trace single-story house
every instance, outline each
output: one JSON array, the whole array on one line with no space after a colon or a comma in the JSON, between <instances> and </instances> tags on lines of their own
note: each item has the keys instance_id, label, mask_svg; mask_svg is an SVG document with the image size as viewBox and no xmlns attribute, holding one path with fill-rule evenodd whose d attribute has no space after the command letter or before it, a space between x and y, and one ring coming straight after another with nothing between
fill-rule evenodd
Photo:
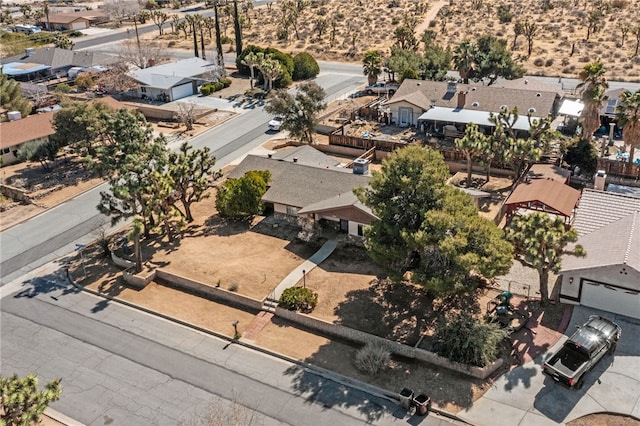
<instances>
[{"instance_id":1,"label":"single-story house","mask_svg":"<svg viewBox=\"0 0 640 426\"><path fill-rule=\"evenodd\" d=\"M49 136L56 133L52 123L54 112L45 113L32 115L16 120L0 123L0 150L2 154L2 161L4 165L18 162L17 153L18 149L27 142L48 140Z\"/></svg>"},{"instance_id":2,"label":"single-story house","mask_svg":"<svg viewBox=\"0 0 640 426\"><path fill-rule=\"evenodd\" d=\"M640 319L640 209L579 238L578 242L586 251L586 257L564 256L562 260L562 283L560 293L560 300L565 303L583 305Z\"/></svg>"},{"instance_id":3,"label":"single-story house","mask_svg":"<svg viewBox=\"0 0 640 426\"><path fill-rule=\"evenodd\" d=\"M508 221L520 210L528 210L544 212L556 216L562 217L566 225L570 224L574 216L575 211L582 192L560 182L550 179L532 179L518 184L505 202L504 206Z\"/></svg>"},{"instance_id":4,"label":"single-story house","mask_svg":"<svg viewBox=\"0 0 640 426\"><path fill-rule=\"evenodd\" d=\"M37 49L27 48L24 54L17 55L0 59L3 73L19 81L29 81L49 77L66 77L69 69L73 67L89 68L113 64L119 61L117 57L110 55L85 51L76 51L51 47Z\"/></svg>"},{"instance_id":5,"label":"single-story house","mask_svg":"<svg viewBox=\"0 0 640 426\"><path fill-rule=\"evenodd\" d=\"M276 216L303 226L312 226L323 222L332 223L343 232L356 236L361 236L363 227L376 219L372 212L358 200L352 192L355 188L367 186L369 176L354 174L351 169L339 167L331 158L309 146L304 146L291 150L284 151L268 156L249 155L230 173L229 178L238 178L248 171L257 170L270 170L272 177L268 188L262 199L268 209L272 209Z\"/></svg>"},{"instance_id":6,"label":"single-story house","mask_svg":"<svg viewBox=\"0 0 640 426\"><path fill-rule=\"evenodd\" d=\"M136 93L140 97L167 102L174 101L198 93L198 87L209 80L206 75L217 66L213 63L197 57L194 57L174 62L132 71L127 74L141 84Z\"/></svg>"},{"instance_id":7,"label":"single-story house","mask_svg":"<svg viewBox=\"0 0 640 426\"><path fill-rule=\"evenodd\" d=\"M50 14L48 21L43 17L43 23L47 29L54 31L70 31L86 29L90 27L90 22L88 18L82 16L78 16L66 13L60 13L56 14Z\"/></svg>"},{"instance_id":8,"label":"single-story house","mask_svg":"<svg viewBox=\"0 0 640 426\"><path fill-rule=\"evenodd\" d=\"M85 11L80 11L57 13L50 13L48 19L42 16L40 25L49 30L54 31L62 31L81 30L89 28L92 25L96 25L101 23L105 23L109 21L109 16L107 12L96 10L83 10Z\"/></svg>"},{"instance_id":9,"label":"single-story house","mask_svg":"<svg viewBox=\"0 0 640 426\"><path fill-rule=\"evenodd\" d=\"M496 114L506 107L510 110L517 107L520 117L515 126L518 130L528 130L530 126L526 115L530 112L533 118L545 117L556 112L556 106L559 96L556 92L550 92L490 86L484 86L480 84L462 84L454 82L445 82L405 79L394 96L383 104L391 118L391 122L401 126L413 126L424 125L426 131L440 131L444 125L454 125L462 132L465 125L472 122L482 127L493 127L489 120L490 113Z\"/></svg>"},{"instance_id":10,"label":"single-story house","mask_svg":"<svg viewBox=\"0 0 640 426\"><path fill-rule=\"evenodd\" d=\"M584 305L640 319L640 239L640 196L592 189L584 189L573 225L579 236L577 243L583 246L586 252L586 257L564 256L562 260L560 299L564 303Z\"/></svg>"}]
</instances>

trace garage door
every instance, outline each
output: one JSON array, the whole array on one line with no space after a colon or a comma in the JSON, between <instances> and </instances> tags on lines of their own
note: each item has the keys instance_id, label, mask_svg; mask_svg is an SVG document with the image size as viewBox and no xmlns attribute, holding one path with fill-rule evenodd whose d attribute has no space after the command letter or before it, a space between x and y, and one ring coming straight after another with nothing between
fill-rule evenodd
<instances>
[{"instance_id":1,"label":"garage door","mask_svg":"<svg viewBox=\"0 0 640 426\"><path fill-rule=\"evenodd\" d=\"M636 318L640 318L640 293L614 286L596 282L585 280L582 283L582 291L580 304L591 307Z\"/></svg>"},{"instance_id":2,"label":"garage door","mask_svg":"<svg viewBox=\"0 0 640 426\"><path fill-rule=\"evenodd\" d=\"M85 22L83 21L79 21L81 22L76 22L72 23L72 30L82 30L87 28L87 26Z\"/></svg>"},{"instance_id":3,"label":"garage door","mask_svg":"<svg viewBox=\"0 0 640 426\"><path fill-rule=\"evenodd\" d=\"M193 95L193 87L192 83L189 83L181 85L172 88L172 100L175 100L183 98L187 96L189 96Z\"/></svg>"}]
</instances>

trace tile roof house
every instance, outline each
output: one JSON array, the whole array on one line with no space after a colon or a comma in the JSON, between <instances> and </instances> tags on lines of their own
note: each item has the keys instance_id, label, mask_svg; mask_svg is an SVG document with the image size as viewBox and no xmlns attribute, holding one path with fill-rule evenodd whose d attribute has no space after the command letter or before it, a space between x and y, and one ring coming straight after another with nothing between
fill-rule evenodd
<instances>
[{"instance_id":1,"label":"tile roof house","mask_svg":"<svg viewBox=\"0 0 640 426\"><path fill-rule=\"evenodd\" d=\"M578 304L640 319L640 207L637 210L581 236L577 243L583 246L586 252L586 257L564 256L562 260L560 301L571 304Z\"/></svg>"},{"instance_id":2,"label":"tile roof house","mask_svg":"<svg viewBox=\"0 0 640 426\"><path fill-rule=\"evenodd\" d=\"M18 161L17 154L18 149L26 143L33 141L44 141L48 140L49 136L56 133L52 123L52 119L55 113L51 112L27 116L18 120L0 123L0 151L2 155L3 164L10 164Z\"/></svg>"},{"instance_id":3,"label":"tile roof house","mask_svg":"<svg viewBox=\"0 0 640 426\"><path fill-rule=\"evenodd\" d=\"M328 165L335 160L310 147L305 147L296 154L278 153L270 158L256 155L249 155L230 173L229 178L238 178L248 171L257 170L270 170L272 177L269 186L262 199L279 217L294 221L304 226L318 223L323 220L339 225L341 231L354 235L362 235L362 227L376 219L370 210L359 202L352 193L353 189L367 185L369 176L354 174L352 170ZM305 156L308 161L313 158L310 162L305 163ZM323 162L322 156L327 157ZM313 154L310 150L317 151Z\"/></svg>"},{"instance_id":4,"label":"tile roof house","mask_svg":"<svg viewBox=\"0 0 640 426\"><path fill-rule=\"evenodd\" d=\"M586 257L564 256L562 260L560 299L564 303L584 305L640 319L640 197L631 195L591 189L584 189L573 225L579 236L577 243L583 246L586 252Z\"/></svg>"},{"instance_id":5,"label":"tile roof house","mask_svg":"<svg viewBox=\"0 0 640 426\"><path fill-rule=\"evenodd\" d=\"M173 101L198 93L198 86L209 80L205 76L215 69L216 65L210 62L197 57L194 57L174 62L136 70L128 72L128 75L137 81L141 85L137 90L139 96L167 102Z\"/></svg>"},{"instance_id":6,"label":"tile roof house","mask_svg":"<svg viewBox=\"0 0 640 426\"><path fill-rule=\"evenodd\" d=\"M556 92L550 91L522 90L523 89L491 86L484 86L480 84L461 84L453 82L443 82L409 79L405 79L391 99L385 102L384 106L389 110L392 122L400 126L416 126L421 122L437 123L441 125L452 124L462 126L471 122L484 126L492 126L488 119L489 113L498 113L504 106L510 109L517 108L520 115L515 127L521 130L528 130L529 126L526 115L530 112L533 117L545 117L549 114L555 113L559 96Z\"/></svg>"}]
</instances>

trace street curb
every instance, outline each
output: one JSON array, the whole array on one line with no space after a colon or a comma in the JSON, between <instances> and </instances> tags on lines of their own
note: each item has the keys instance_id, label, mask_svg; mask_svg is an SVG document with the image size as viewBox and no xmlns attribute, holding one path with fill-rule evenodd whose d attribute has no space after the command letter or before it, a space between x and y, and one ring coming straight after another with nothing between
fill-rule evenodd
<instances>
[{"instance_id":1,"label":"street curb","mask_svg":"<svg viewBox=\"0 0 640 426\"><path fill-rule=\"evenodd\" d=\"M68 276L71 283L75 288L98 297L100 297L169 321L230 342L297 365L303 368L311 371L329 380L352 387L359 390L387 400L393 402L399 402L399 394L394 393L378 387L346 376L340 375L324 368L303 361L297 360L286 355L255 345L245 341L238 340L228 336L164 314L136 304L87 288L78 285ZM432 405L430 411L442 416L462 423L469 424L469 423L453 414L435 407Z\"/></svg>"},{"instance_id":2,"label":"street curb","mask_svg":"<svg viewBox=\"0 0 640 426\"><path fill-rule=\"evenodd\" d=\"M44 410L43 415L52 419L67 426L85 426L84 424L75 420L49 407Z\"/></svg>"}]
</instances>

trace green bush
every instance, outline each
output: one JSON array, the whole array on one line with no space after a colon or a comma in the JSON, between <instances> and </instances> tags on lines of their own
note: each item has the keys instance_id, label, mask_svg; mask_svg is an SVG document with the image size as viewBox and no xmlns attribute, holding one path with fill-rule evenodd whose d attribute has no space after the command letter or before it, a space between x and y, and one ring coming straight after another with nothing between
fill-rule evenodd
<instances>
[{"instance_id":1,"label":"green bush","mask_svg":"<svg viewBox=\"0 0 640 426\"><path fill-rule=\"evenodd\" d=\"M201 94L204 96L209 96L211 92L211 87L208 85L203 85L200 89Z\"/></svg>"},{"instance_id":2,"label":"green bush","mask_svg":"<svg viewBox=\"0 0 640 426\"><path fill-rule=\"evenodd\" d=\"M460 313L437 323L434 338L434 348L436 353L453 361L469 365L483 367L490 364L496 360L498 353L498 345L506 336L505 331L500 328L499 324L482 322L477 320L468 313Z\"/></svg>"},{"instance_id":3,"label":"green bush","mask_svg":"<svg viewBox=\"0 0 640 426\"><path fill-rule=\"evenodd\" d=\"M305 313L309 313L316 307L318 300L318 295L309 289L302 287L292 287L285 290L280 298L279 303L280 306L286 309L294 311L299 311Z\"/></svg>"},{"instance_id":4,"label":"green bush","mask_svg":"<svg viewBox=\"0 0 640 426\"><path fill-rule=\"evenodd\" d=\"M224 77L220 79L220 81L223 85L224 88L228 87L232 84L232 80L226 77Z\"/></svg>"},{"instance_id":5,"label":"green bush","mask_svg":"<svg viewBox=\"0 0 640 426\"><path fill-rule=\"evenodd\" d=\"M317 62L313 56L306 52L302 52L293 57L294 65L294 71L292 76L294 81L310 79L310 78L315 78L319 74L320 70L319 66Z\"/></svg>"}]
</instances>

